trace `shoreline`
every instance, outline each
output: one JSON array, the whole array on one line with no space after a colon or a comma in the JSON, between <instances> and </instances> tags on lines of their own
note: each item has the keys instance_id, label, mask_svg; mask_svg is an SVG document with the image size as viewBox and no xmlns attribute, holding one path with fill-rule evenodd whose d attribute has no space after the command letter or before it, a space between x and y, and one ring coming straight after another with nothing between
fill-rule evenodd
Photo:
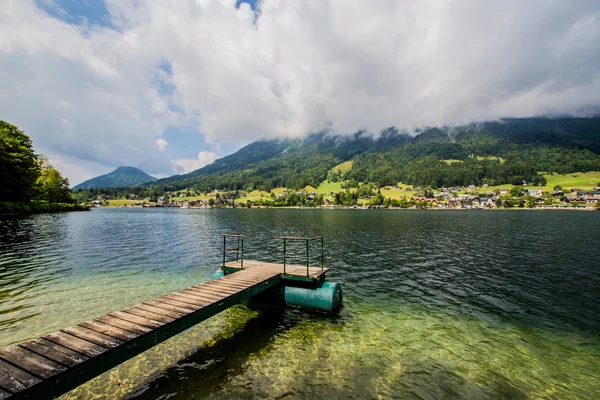
<instances>
[{"instance_id":1,"label":"shoreline","mask_svg":"<svg viewBox=\"0 0 600 400\"><path fill-rule=\"evenodd\" d=\"M405 210L422 211L600 211L600 209L583 207L571 207L567 208L557 207L541 208L543 207L525 208L514 207L510 208L479 208L475 209L465 208L420 208L416 207L402 208L364 208L360 207L356 208L347 206L321 207L282 206L276 207L243 207L238 207L176 207L93 207L89 210L98 209L175 209L179 210L183 209L188 210L214 210L221 209L225 210L232 209L292 209L315 210L346 210L369 211L380 211L384 210L391 211Z\"/></svg>"},{"instance_id":2,"label":"shoreline","mask_svg":"<svg viewBox=\"0 0 600 400\"><path fill-rule=\"evenodd\" d=\"M35 214L64 212L79 211L90 211L92 206L87 206L68 203L48 203L40 201L33 201L31 202L0 202L0 216L15 216Z\"/></svg>"}]
</instances>

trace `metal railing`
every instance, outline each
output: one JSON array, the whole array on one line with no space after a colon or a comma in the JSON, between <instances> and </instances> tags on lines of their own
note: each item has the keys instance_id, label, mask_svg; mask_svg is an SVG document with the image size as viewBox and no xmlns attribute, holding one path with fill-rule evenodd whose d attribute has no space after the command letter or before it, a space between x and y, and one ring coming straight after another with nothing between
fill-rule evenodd
<instances>
[{"instance_id":1,"label":"metal railing","mask_svg":"<svg viewBox=\"0 0 600 400\"><path fill-rule=\"evenodd\" d=\"M312 262L315 260L319 260L321 269L322 271L324 267L324 241L322 236L309 238L295 237L280 237L283 241L283 260L284 274L286 274L286 268L288 259L301 259L304 264L305 261L307 272L307 277L311 276L309 270ZM320 244L320 254L311 257L311 249L314 255L315 244ZM297 244L296 248L293 248L291 255L288 249L288 244L292 245Z\"/></svg>"},{"instance_id":2,"label":"metal railing","mask_svg":"<svg viewBox=\"0 0 600 400\"><path fill-rule=\"evenodd\" d=\"M223 260L222 267L225 268L228 257L230 261L240 261L240 268L243 269L244 251L244 240L247 236L237 233L233 233L229 234L223 234ZM232 247L227 248L228 241L233 242L231 245ZM231 255L235 252L235 256Z\"/></svg>"}]
</instances>

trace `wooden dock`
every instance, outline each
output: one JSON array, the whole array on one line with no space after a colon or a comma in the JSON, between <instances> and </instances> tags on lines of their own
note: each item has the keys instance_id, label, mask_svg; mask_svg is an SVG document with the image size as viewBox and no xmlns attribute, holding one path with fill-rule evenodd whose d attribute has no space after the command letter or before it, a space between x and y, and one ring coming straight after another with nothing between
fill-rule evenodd
<instances>
[{"instance_id":1,"label":"wooden dock","mask_svg":"<svg viewBox=\"0 0 600 400\"><path fill-rule=\"evenodd\" d=\"M283 265L243 260L243 270L240 262L226 263L225 270L231 273L221 278L194 286L97 318L0 350L0 399L51 399L59 396L154 346L228 308L289 280L320 281L328 269L309 268L299 265L287 265L283 275Z\"/></svg>"}]
</instances>

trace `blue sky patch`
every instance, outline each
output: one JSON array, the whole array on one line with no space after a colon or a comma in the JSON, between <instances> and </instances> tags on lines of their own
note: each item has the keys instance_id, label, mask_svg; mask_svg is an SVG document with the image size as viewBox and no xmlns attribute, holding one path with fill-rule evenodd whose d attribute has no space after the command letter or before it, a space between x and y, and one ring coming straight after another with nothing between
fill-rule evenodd
<instances>
[{"instance_id":1,"label":"blue sky patch","mask_svg":"<svg viewBox=\"0 0 600 400\"><path fill-rule=\"evenodd\" d=\"M76 25L97 25L114 28L112 24L110 15L103 0L34 0L35 4L50 15L69 24Z\"/></svg>"},{"instance_id":2,"label":"blue sky patch","mask_svg":"<svg viewBox=\"0 0 600 400\"><path fill-rule=\"evenodd\" d=\"M247 3L251 6L252 10L256 11L258 0L237 0L236 2L236 6L238 9L241 3Z\"/></svg>"}]
</instances>

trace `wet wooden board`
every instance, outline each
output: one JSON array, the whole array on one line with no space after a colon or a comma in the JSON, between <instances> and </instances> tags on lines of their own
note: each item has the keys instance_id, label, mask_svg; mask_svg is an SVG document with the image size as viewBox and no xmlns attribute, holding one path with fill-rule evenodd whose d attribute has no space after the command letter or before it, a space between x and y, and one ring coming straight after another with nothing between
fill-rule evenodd
<instances>
[{"instance_id":1,"label":"wet wooden board","mask_svg":"<svg viewBox=\"0 0 600 400\"><path fill-rule=\"evenodd\" d=\"M62 346L41 338L20 344L20 346L66 366L71 367L76 365L88 359L88 357Z\"/></svg>"},{"instance_id":2,"label":"wet wooden board","mask_svg":"<svg viewBox=\"0 0 600 400\"><path fill-rule=\"evenodd\" d=\"M79 338L97 345L109 349L114 348L124 343L124 342L120 340L88 329L81 326L76 326L63 329L62 331Z\"/></svg>"},{"instance_id":3,"label":"wet wooden board","mask_svg":"<svg viewBox=\"0 0 600 400\"><path fill-rule=\"evenodd\" d=\"M42 380L10 364L0 360L0 387L10 393L17 393L38 384Z\"/></svg>"},{"instance_id":4,"label":"wet wooden board","mask_svg":"<svg viewBox=\"0 0 600 400\"><path fill-rule=\"evenodd\" d=\"M259 267L245 270L151 300L81 323L5 349L0 349L0 399L51 399L64 393L182 331L230 307L279 284L282 279L281 272L276 269Z\"/></svg>"},{"instance_id":5,"label":"wet wooden board","mask_svg":"<svg viewBox=\"0 0 600 400\"><path fill-rule=\"evenodd\" d=\"M60 331L45 335L43 338L79 353L89 357L95 357L107 351L107 348L98 345L76 337L64 332Z\"/></svg>"},{"instance_id":6,"label":"wet wooden board","mask_svg":"<svg viewBox=\"0 0 600 400\"><path fill-rule=\"evenodd\" d=\"M118 339L125 342L134 339L140 335L117 327L99 322L95 321L88 321L78 324L83 327Z\"/></svg>"},{"instance_id":7,"label":"wet wooden board","mask_svg":"<svg viewBox=\"0 0 600 400\"><path fill-rule=\"evenodd\" d=\"M169 298L175 299L180 301L183 302L187 302L191 304L202 306L206 306L206 305L210 304L210 302L191 296L187 294L184 294L180 292L181 293L177 293L169 295Z\"/></svg>"},{"instance_id":8,"label":"wet wooden board","mask_svg":"<svg viewBox=\"0 0 600 400\"><path fill-rule=\"evenodd\" d=\"M0 358L5 361L29 373L42 379L47 379L67 369L67 367L61 364L57 363L19 346L5 348L0 350Z\"/></svg>"},{"instance_id":9,"label":"wet wooden board","mask_svg":"<svg viewBox=\"0 0 600 400\"><path fill-rule=\"evenodd\" d=\"M137 325L141 328L151 329L155 329L160 327L165 324L159 321L147 318L145 316L141 316L128 310L118 311L108 314L108 316L113 318L122 320Z\"/></svg>"},{"instance_id":10,"label":"wet wooden board","mask_svg":"<svg viewBox=\"0 0 600 400\"><path fill-rule=\"evenodd\" d=\"M129 309L125 310L126 312L145 317L149 319L155 320L160 322L163 324L167 324L174 321L180 317L181 315L177 313L161 308L154 307L146 303L135 306Z\"/></svg>"},{"instance_id":11,"label":"wet wooden board","mask_svg":"<svg viewBox=\"0 0 600 400\"><path fill-rule=\"evenodd\" d=\"M124 320L125 319L116 318L108 315L96 319L93 321L98 321L106 324L126 330L141 335L152 331L152 329L146 326L136 323Z\"/></svg>"}]
</instances>

